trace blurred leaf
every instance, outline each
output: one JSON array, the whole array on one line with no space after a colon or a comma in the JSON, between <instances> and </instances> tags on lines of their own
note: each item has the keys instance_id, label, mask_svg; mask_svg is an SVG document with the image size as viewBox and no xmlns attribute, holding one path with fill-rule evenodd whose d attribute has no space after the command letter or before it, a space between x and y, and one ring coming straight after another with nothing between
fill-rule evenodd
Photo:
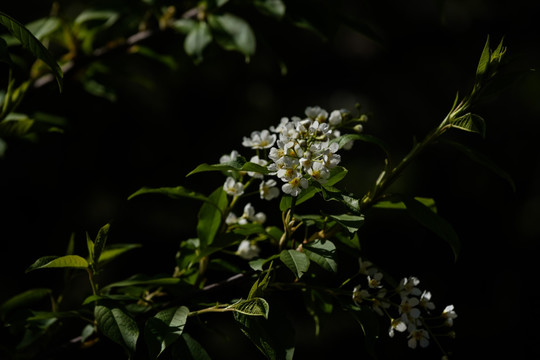
<instances>
[{"instance_id":1,"label":"blurred leaf","mask_svg":"<svg viewBox=\"0 0 540 360\"><path fill-rule=\"evenodd\" d=\"M7 42L1 37L0 38L0 62L3 62L7 64L12 68L14 65L9 54ZM0 106L2 103L2 101L0 101Z\"/></svg>"},{"instance_id":2,"label":"blurred leaf","mask_svg":"<svg viewBox=\"0 0 540 360\"><path fill-rule=\"evenodd\" d=\"M461 143L445 140L444 142L453 146L462 152L466 155L472 160L486 167L492 171L497 175L508 182L514 192L516 192L516 187L514 182L511 176L507 172L502 169L492 160L488 157L480 153Z\"/></svg>"},{"instance_id":3,"label":"blurred leaf","mask_svg":"<svg viewBox=\"0 0 540 360\"><path fill-rule=\"evenodd\" d=\"M183 34L187 34L197 26L197 21L193 19L179 19L174 21L172 25L175 30Z\"/></svg>"},{"instance_id":4,"label":"blurred leaf","mask_svg":"<svg viewBox=\"0 0 540 360\"><path fill-rule=\"evenodd\" d=\"M254 3L258 10L262 12L263 14L272 16L276 18L281 19L285 15L286 7L282 0L255 0Z\"/></svg>"},{"instance_id":5,"label":"blurred leaf","mask_svg":"<svg viewBox=\"0 0 540 360\"><path fill-rule=\"evenodd\" d=\"M134 354L135 352L137 340L139 336L139 330L137 324L131 315L128 314L125 309L121 308L117 303L109 302L104 302L95 306L94 313L95 318L98 328L104 335L124 348L130 354Z\"/></svg>"},{"instance_id":6,"label":"blurred leaf","mask_svg":"<svg viewBox=\"0 0 540 360\"><path fill-rule=\"evenodd\" d=\"M226 12L225 14L219 15L208 15L208 22L211 28L217 43L226 50L238 51L245 55L246 61L249 61L250 56L254 54L255 52L256 43L255 36L249 24L241 18Z\"/></svg>"},{"instance_id":7,"label":"blurred leaf","mask_svg":"<svg viewBox=\"0 0 540 360\"><path fill-rule=\"evenodd\" d=\"M204 195L188 189L182 186L172 187L150 188L144 187L138 190L134 193L129 196L128 199L129 201L135 197L145 194L160 194L165 195L173 199L189 198L202 201L209 201L208 197Z\"/></svg>"},{"instance_id":8,"label":"blurred leaf","mask_svg":"<svg viewBox=\"0 0 540 360\"><path fill-rule=\"evenodd\" d=\"M67 268L86 269L89 265L87 260L77 255L68 255L60 257L54 256L46 256L40 258L25 271L29 272L33 270L47 268Z\"/></svg>"},{"instance_id":9,"label":"blurred leaf","mask_svg":"<svg viewBox=\"0 0 540 360\"><path fill-rule=\"evenodd\" d=\"M254 297L246 300L241 300L227 307L226 309L230 309L243 314L250 316L261 316L268 319L269 306L266 300L262 298L258 297Z\"/></svg>"},{"instance_id":10,"label":"blurred leaf","mask_svg":"<svg viewBox=\"0 0 540 360\"><path fill-rule=\"evenodd\" d=\"M404 202L399 199L402 199L398 196L396 199L390 200L380 201L373 205L374 208L394 209L407 210ZM437 211L435 200L433 198L415 197L413 198L420 202L424 205L431 209L435 214Z\"/></svg>"},{"instance_id":11,"label":"blurred leaf","mask_svg":"<svg viewBox=\"0 0 540 360\"><path fill-rule=\"evenodd\" d=\"M21 137L31 132L31 130L35 122L34 120L27 117L22 117L24 118L19 118L15 119L13 118L0 121L0 136L5 137Z\"/></svg>"},{"instance_id":12,"label":"blurred leaf","mask_svg":"<svg viewBox=\"0 0 540 360\"><path fill-rule=\"evenodd\" d=\"M61 27L61 20L56 17L48 17L46 18L42 18L34 21L30 23L26 24L27 29L39 40L42 41Z\"/></svg>"},{"instance_id":13,"label":"blurred leaf","mask_svg":"<svg viewBox=\"0 0 540 360\"><path fill-rule=\"evenodd\" d=\"M306 254L296 250L288 249L281 251L280 255L280 259L293 273L297 278L301 278L304 273L309 269L310 261Z\"/></svg>"},{"instance_id":14,"label":"blurred leaf","mask_svg":"<svg viewBox=\"0 0 540 360\"><path fill-rule=\"evenodd\" d=\"M102 288L102 292L107 293L111 288L120 287L143 286L159 286L176 285L180 283L180 279L175 277L158 277L152 278L136 276L131 278L124 280L112 283L107 285Z\"/></svg>"},{"instance_id":15,"label":"blurred leaf","mask_svg":"<svg viewBox=\"0 0 540 360\"><path fill-rule=\"evenodd\" d=\"M62 91L62 80L63 74L61 69L51 53L48 50L26 27L10 16L0 11L0 24L4 25L10 33L20 41L22 45L32 53L36 57L41 60L50 67L57 80L60 92Z\"/></svg>"},{"instance_id":16,"label":"blurred leaf","mask_svg":"<svg viewBox=\"0 0 540 360\"><path fill-rule=\"evenodd\" d=\"M336 257L337 259L336 249L335 245L329 240L325 240L317 239L317 240L302 245L304 252L310 260L316 263L326 270L332 272L337 272L337 264Z\"/></svg>"},{"instance_id":17,"label":"blurred leaf","mask_svg":"<svg viewBox=\"0 0 540 360\"><path fill-rule=\"evenodd\" d=\"M100 263L104 263L112 260L122 254L133 249L138 248L142 246L141 244L110 244L103 250L99 259Z\"/></svg>"},{"instance_id":18,"label":"blurred leaf","mask_svg":"<svg viewBox=\"0 0 540 360\"><path fill-rule=\"evenodd\" d=\"M178 339L182 334L190 310L184 306L180 306L160 311L155 316L148 319L144 329L145 339L149 350L150 358L155 359L168 347Z\"/></svg>"},{"instance_id":19,"label":"blurred leaf","mask_svg":"<svg viewBox=\"0 0 540 360\"><path fill-rule=\"evenodd\" d=\"M196 62L200 62L202 58L203 51L206 47L212 40L212 35L209 28L208 23L201 21L196 23L193 27L188 33L184 41L184 49L188 55L193 56Z\"/></svg>"},{"instance_id":20,"label":"blurred leaf","mask_svg":"<svg viewBox=\"0 0 540 360\"><path fill-rule=\"evenodd\" d=\"M8 299L0 305L0 320L5 321L6 316L12 311L18 308L25 308L51 295L52 290L47 288L34 288L36 289L31 289L18 294Z\"/></svg>"},{"instance_id":21,"label":"blurred leaf","mask_svg":"<svg viewBox=\"0 0 540 360\"><path fill-rule=\"evenodd\" d=\"M405 203L408 213L421 224L432 231L449 244L454 254L455 261L457 259L461 247L459 239L454 229L446 220L435 213L418 200L408 197L404 197L403 202Z\"/></svg>"}]
</instances>

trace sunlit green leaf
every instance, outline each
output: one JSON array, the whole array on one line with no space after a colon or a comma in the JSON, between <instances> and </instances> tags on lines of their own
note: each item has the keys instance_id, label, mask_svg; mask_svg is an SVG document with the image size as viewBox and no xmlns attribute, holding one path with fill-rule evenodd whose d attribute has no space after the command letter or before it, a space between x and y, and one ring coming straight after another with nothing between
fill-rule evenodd
<instances>
[{"instance_id":1,"label":"sunlit green leaf","mask_svg":"<svg viewBox=\"0 0 540 360\"><path fill-rule=\"evenodd\" d=\"M250 316L261 316L267 319L269 310L269 306L266 300L262 298L258 297L254 297L246 300L241 300L227 307L226 309L233 310L240 313Z\"/></svg>"},{"instance_id":2,"label":"sunlit green leaf","mask_svg":"<svg viewBox=\"0 0 540 360\"><path fill-rule=\"evenodd\" d=\"M343 214L341 215L330 215L330 218L337 221L340 224L346 228L351 233L357 232L359 228L363 225L364 221L364 216L362 215Z\"/></svg>"},{"instance_id":3,"label":"sunlit green leaf","mask_svg":"<svg viewBox=\"0 0 540 360\"><path fill-rule=\"evenodd\" d=\"M286 249L288 250L283 250L280 254L280 259L293 273L297 278L301 278L304 273L308 270L310 263L309 259L306 254L296 250L290 249Z\"/></svg>"},{"instance_id":4,"label":"sunlit green leaf","mask_svg":"<svg viewBox=\"0 0 540 360\"><path fill-rule=\"evenodd\" d=\"M62 91L62 82L63 72L51 53L49 51L26 27L16 20L3 12L0 12L0 24L6 27L9 32L20 41L22 45L32 53L36 57L41 60L51 68L57 80L60 91Z\"/></svg>"},{"instance_id":5,"label":"sunlit green leaf","mask_svg":"<svg viewBox=\"0 0 540 360\"><path fill-rule=\"evenodd\" d=\"M49 268L67 268L86 269L89 265L87 260L77 255L68 255L64 256L47 256L39 258L36 262L29 267L26 271L27 272L38 269Z\"/></svg>"},{"instance_id":6,"label":"sunlit green leaf","mask_svg":"<svg viewBox=\"0 0 540 360\"><path fill-rule=\"evenodd\" d=\"M337 272L337 259L336 248L334 244L329 240L325 240L317 239L317 240L304 244L303 245L304 252L310 260L316 263L326 270L332 272Z\"/></svg>"},{"instance_id":7,"label":"sunlit green leaf","mask_svg":"<svg viewBox=\"0 0 540 360\"><path fill-rule=\"evenodd\" d=\"M144 328L146 342L148 346L150 357L155 360L161 353L181 336L185 326L189 312L188 308L184 306L179 306L160 311L155 316L148 319Z\"/></svg>"},{"instance_id":8,"label":"sunlit green leaf","mask_svg":"<svg viewBox=\"0 0 540 360\"><path fill-rule=\"evenodd\" d=\"M141 244L110 244L103 250L99 259L100 263L104 263L112 260L122 254L128 251L138 248L142 246Z\"/></svg>"},{"instance_id":9,"label":"sunlit green leaf","mask_svg":"<svg viewBox=\"0 0 540 360\"><path fill-rule=\"evenodd\" d=\"M263 13L277 18L281 18L285 15L286 7L282 0L255 0L254 5Z\"/></svg>"},{"instance_id":10,"label":"sunlit green leaf","mask_svg":"<svg viewBox=\"0 0 540 360\"><path fill-rule=\"evenodd\" d=\"M137 340L139 336L139 330L136 322L132 316L128 314L126 310L118 306L117 302L113 303L104 302L104 303L95 305L94 313L95 319L99 330L106 336L126 349L131 354L135 354Z\"/></svg>"},{"instance_id":11,"label":"sunlit green leaf","mask_svg":"<svg viewBox=\"0 0 540 360\"><path fill-rule=\"evenodd\" d=\"M483 137L485 137L486 128L485 121L483 118L475 114L469 113L464 115L450 121L451 127L455 128L470 132L478 133Z\"/></svg>"},{"instance_id":12,"label":"sunlit green leaf","mask_svg":"<svg viewBox=\"0 0 540 360\"><path fill-rule=\"evenodd\" d=\"M265 167L255 163L245 161L245 159L240 157L236 160L220 164L207 164L205 163L198 166L196 168L186 175L187 176L202 172L215 171L246 171L259 173L264 174L268 174L270 171Z\"/></svg>"},{"instance_id":13,"label":"sunlit green leaf","mask_svg":"<svg viewBox=\"0 0 540 360\"><path fill-rule=\"evenodd\" d=\"M150 188L144 187L138 190L134 193L129 196L128 199L129 201L135 197L146 194L160 194L165 195L173 199L189 198L197 200L205 201L209 201L207 197L204 195L181 186L171 187Z\"/></svg>"}]
</instances>

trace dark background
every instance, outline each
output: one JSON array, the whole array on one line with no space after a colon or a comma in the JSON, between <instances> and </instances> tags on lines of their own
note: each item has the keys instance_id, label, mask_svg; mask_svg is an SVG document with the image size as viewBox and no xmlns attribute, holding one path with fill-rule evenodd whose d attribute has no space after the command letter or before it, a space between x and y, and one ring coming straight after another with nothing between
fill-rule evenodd
<instances>
[{"instance_id":1,"label":"dark background","mask_svg":"<svg viewBox=\"0 0 540 360\"><path fill-rule=\"evenodd\" d=\"M514 359L540 355L536 343L540 335L536 323L539 315L536 264L540 226L539 160L536 140L540 110L540 79L537 71L540 48L538 19L540 4L532 1L346 1L336 2L336 9L368 24L378 37L376 41L345 26L331 27L323 14L310 10L327 34L327 40L294 26L257 18L252 24L259 35L257 52L247 65L239 54L209 48L201 65L194 65L182 51L182 38L166 33L151 40L156 49L177 56L178 66L174 70L141 56L112 56L107 60L112 76L100 79L118 90L115 103L86 93L74 76L66 76L64 92L60 95L53 84L29 92L19 112L42 111L66 117L69 124L64 134L44 134L34 143L10 138L5 156L0 161L0 240L2 249L0 302L32 286L49 287L56 280L50 272L23 273L36 257L62 254L73 231L78 235L78 244L84 252L84 231L94 235L105 222L114 222L110 241L141 243L144 247L126 256L112 273L120 279L135 273L171 273L179 240L193 236L197 203L184 204L166 199L150 197L126 201L127 197L142 186L183 186L207 193L223 180L218 176L184 176L201 162L216 163L221 155L240 148L243 135L277 124L282 116L302 115L306 106L319 105L327 109L346 108L353 110L356 102L371 116L364 130L388 142L397 160L409 150L415 137L421 138L443 120L457 93L466 94L472 83L478 59L489 34L493 48L504 37L508 62L501 71L500 93L475 109L487 122L487 138L456 132L449 135L485 154L511 175L516 187L515 193L505 180L450 147L437 144L413 164L391 190L436 199L439 213L452 224L462 240L462 251L456 263L447 245L403 215L373 213L362 230L362 243L367 253L396 276L417 275L440 307L453 302L458 313L454 350L457 359L483 358L511 350ZM323 328L322 338L313 342L308 324L297 330L299 359L358 347L359 330L342 323ZM376 178L382 166L382 155L370 145L362 144L342 157L350 173L343 185L350 191L362 195ZM25 23L45 15L50 9L50 1L23 1L0 5L0 10ZM399 358L434 355L426 350L410 351L405 347L381 348L381 358ZM215 353L235 350L218 342ZM66 2L75 10L92 2ZM281 75L279 61L287 64L287 75Z\"/></svg>"}]
</instances>

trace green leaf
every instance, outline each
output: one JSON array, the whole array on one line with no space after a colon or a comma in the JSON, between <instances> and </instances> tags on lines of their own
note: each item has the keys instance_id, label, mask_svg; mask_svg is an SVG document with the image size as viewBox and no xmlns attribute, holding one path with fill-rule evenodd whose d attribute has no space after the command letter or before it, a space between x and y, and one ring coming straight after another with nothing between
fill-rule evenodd
<instances>
[{"instance_id":1,"label":"green leaf","mask_svg":"<svg viewBox=\"0 0 540 360\"><path fill-rule=\"evenodd\" d=\"M457 259L461 245L458 237L452 226L444 219L435 213L429 208L416 199L410 198L404 198L403 202L405 203L408 213L421 224L432 231L449 244L454 254L455 261Z\"/></svg>"},{"instance_id":2,"label":"green leaf","mask_svg":"<svg viewBox=\"0 0 540 360\"><path fill-rule=\"evenodd\" d=\"M177 285L180 283L180 279L176 277L160 277L152 278L136 276L131 278L109 284L102 289L102 293L107 293L111 288L120 287L143 286L160 286Z\"/></svg>"},{"instance_id":3,"label":"green leaf","mask_svg":"<svg viewBox=\"0 0 540 360\"><path fill-rule=\"evenodd\" d=\"M268 174L270 171L265 167L255 163L244 161L246 160L241 157L236 160L220 164L208 164L204 163L196 167L196 168L186 175L186 177L194 174L202 172L215 171L246 171L259 173L264 174Z\"/></svg>"},{"instance_id":4,"label":"green leaf","mask_svg":"<svg viewBox=\"0 0 540 360\"><path fill-rule=\"evenodd\" d=\"M178 340L174 344L172 347L172 359L199 360L212 360L208 354L201 344L194 339L188 334L184 332Z\"/></svg>"},{"instance_id":5,"label":"green leaf","mask_svg":"<svg viewBox=\"0 0 540 360\"><path fill-rule=\"evenodd\" d=\"M27 117L22 118L12 119L6 119L0 122L0 136L5 137L21 137L28 134L31 130L34 125L35 121Z\"/></svg>"},{"instance_id":6,"label":"green leaf","mask_svg":"<svg viewBox=\"0 0 540 360\"><path fill-rule=\"evenodd\" d=\"M124 348L131 355L135 353L137 340L139 336L139 330L136 322L124 309L113 303L104 302L104 303L95 305L94 314L98 328L104 335Z\"/></svg>"},{"instance_id":7,"label":"green leaf","mask_svg":"<svg viewBox=\"0 0 540 360\"><path fill-rule=\"evenodd\" d=\"M304 273L308 270L310 263L309 259L306 254L296 250L289 249L281 251L280 255L280 259L293 273L297 278L301 278Z\"/></svg>"},{"instance_id":8,"label":"green leaf","mask_svg":"<svg viewBox=\"0 0 540 360\"><path fill-rule=\"evenodd\" d=\"M267 319L259 316L251 316L243 314L239 312L234 312L234 318L239 324L241 330L269 360L293 360L295 341L294 327L286 316L286 311L277 304L272 304L272 309Z\"/></svg>"},{"instance_id":9,"label":"green leaf","mask_svg":"<svg viewBox=\"0 0 540 360\"><path fill-rule=\"evenodd\" d=\"M374 208L389 209L406 210L405 202L401 201L401 196L397 196L391 200L380 201L373 205ZM433 212L437 213L437 210L435 200L432 198L418 197L414 197L414 199L420 202L424 205L432 210Z\"/></svg>"},{"instance_id":10,"label":"green leaf","mask_svg":"<svg viewBox=\"0 0 540 360\"><path fill-rule=\"evenodd\" d=\"M228 206L228 202L226 193L222 187L218 187L209 197L209 201L213 204L206 202L201 206L198 216L197 232L200 242L201 250L212 244L222 224L223 217L222 219L224 209Z\"/></svg>"},{"instance_id":11,"label":"green leaf","mask_svg":"<svg viewBox=\"0 0 540 360\"><path fill-rule=\"evenodd\" d=\"M148 319L145 325L145 338L149 350L150 358L155 359L169 346L181 337L190 310L184 306L178 306L158 312L154 317Z\"/></svg>"},{"instance_id":12,"label":"green leaf","mask_svg":"<svg viewBox=\"0 0 540 360\"><path fill-rule=\"evenodd\" d=\"M258 10L262 12L263 14L272 16L279 19L285 15L286 7L282 0L255 0L254 3Z\"/></svg>"},{"instance_id":13,"label":"green leaf","mask_svg":"<svg viewBox=\"0 0 540 360\"><path fill-rule=\"evenodd\" d=\"M330 176L324 186L332 186L339 182L340 181L347 175L348 171L348 170L343 167L339 166L336 166L330 170Z\"/></svg>"},{"instance_id":14,"label":"green leaf","mask_svg":"<svg viewBox=\"0 0 540 360\"><path fill-rule=\"evenodd\" d=\"M248 263L251 268L256 271L262 271L263 269L264 264L265 264L279 257L279 256L280 255L276 254L266 259L262 258L260 258L253 260L249 261L249 263Z\"/></svg>"},{"instance_id":15,"label":"green leaf","mask_svg":"<svg viewBox=\"0 0 540 360\"><path fill-rule=\"evenodd\" d=\"M135 197L146 194L160 194L165 195L173 199L189 198L202 201L209 201L205 195L193 191L181 186L171 187L150 188L144 187L138 190L134 193L129 196L128 199L129 201Z\"/></svg>"},{"instance_id":16,"label":"green leaf","mask_svg":"<svg viewBox=\"0 0 540 360\"><path fill-rule=\"evenodd\" d=\"M329 217L336 221L341 225L345 227L350 233L353 233L357 231L363 225L364 221L364 217L365 216L361 215L341 214L343 215L329 215Z\"/></svg>"},{"instance_id":17,"label":"green leaf","mask_svg":"<svg viewBox=\"0 0 540 360\"><path fill-rule=\"evenodd\" d=\"M105 246L108 237L109 227L110 229L110 224L106 224L99 230L95 240L94 243L93 257L93 261L96 265L98 263Z\"/></svg>"},{"instance_id":18,"label":"green leaf","mask_svg":"<svg viewBox=\"0 0 540 360\"><path fill-rule=\"evenodd\" d=\"M488 157L478 152L463 144L457 142L445 140L445 143L449 144L453 146L462 152L466 155L472 160L486 167L492 171L497 175L508 182L514 192L516 192L516 187L514 182L511 176L507 172L502 169L492 160Z\"/></svg>"},{"instance_id":19,"label":"green leaf","mask_svg":"<svg viewBox=\"0 0 540 360\"><path fill-rule=\"evenodd\" d=\"M103 250L99 259L100 263L104 263L112 260L122 254L133 249L139 248L143 245L139 244L113 244L108 246Z\"/></svg>"},{"instance_id":20,"label":"green leaf","mask_svg":"<svg viewBox=\"0 0 540 360\"><path fill-rule=\"evenodd\" d=\"M61 69L51 53L45 47L26 27L10 16L0 11L0 24L4 25L10 33L20 41L22 45L32 53L36 57L41 60L51 68L56 78L61 93L62 89L62 80L63 74Z\"/></svg>"},{"instance_id":21,"label":"green leaf","mask_svg":"<svg viewBox=\"0 0 540 360\"><path fill-rule=\"evenodd\" d=\"M302 245L304 252L310 260L316 263L326 270L332 272L337 272L336 250L336 246L329 240L324 240L318 239L314 241L303 245Z\"/></svg>"},{"instance_id":22,"label":"green leaf","mask_svg":"<svg viewBox=\"0 0 540 360\"><path fill-rule=\"evenodd\" d=\"M258 297L254 297L246 300L241 300L231 305L226 308L249 316L261 316L268 319L269 306L266 300L262 298Z\"/></svg>"},{"instance_id":23,"label":"green leaf","mask_svg":"<svg viewBox=\"0 0 540 360\"><path fill-rule=\"evenodd\" d=\"M477 66L476 74L477 78L479 78L483 76L487 70L488 67L490 62L490 51L489 36L488 36L481 55L479 62Z\"/></svg>"},{"instance_id":24,"label":"green leaf","mask_svg":"<svg viewBox=\"0 0 540 360\"><path fill-rule=\"evenodd\" d=\"M453 119L449 122L453 128L455 128L466 131L480 134L483 137L485 137L486 129L485 120L481 117L475 114L468 113L455 119Z\"/></svg>"},{"instance_id":25,"label":"green leaf","mask_svg":"<svg viewBox=\"0 0 540 360\"><path fill-rule=\"evenodd\" d=\"M34 288L36 289L31 289L18 294L6 300L0 307L0 320L5 321L6 316L12 311L19 308L25 308L51 295L52 290L47 288Z\"/></svg>"},{"instance_id":26,"label":"green leaf","mask_svg":"<svg viewBox=\"0 0 540 360\"><path fill-rule=\"evenodd\" d=\"M184 41L184 49L188 55L193 56L196 62L200 62L202 58L203 51L206 47L212 40L212 35L208 26L206 22L202 21L198 21L192 28L188 33Z\"/></svg>"},{"instance_id":27,"label":"green leaf","mask_svg":"<svg viewBox=\"0 0 540 360\"><path fill-rule=\"evenodd\" d=\"M68 255L60 257L54 256L46 256L40 258L25 271L29 272L33 270L47 268L67 268L86 269L89 265L87 260L77 255Z\"/></svg>"},{"instance_id":28,"label":"green leaf","mask_svg":"<svg viewBox=\"0 0 540 360\"><path fill-rule=\"evenodd\" d=\"M217 43L226 50L238 51L246 56L246 61L249 61L249 57L254 54L256 45L255 35L249 24L241 18L226 12L225 14L219 15L209 15L208 18L209 24L213 31Z\"/></svg>"}]
</instances>

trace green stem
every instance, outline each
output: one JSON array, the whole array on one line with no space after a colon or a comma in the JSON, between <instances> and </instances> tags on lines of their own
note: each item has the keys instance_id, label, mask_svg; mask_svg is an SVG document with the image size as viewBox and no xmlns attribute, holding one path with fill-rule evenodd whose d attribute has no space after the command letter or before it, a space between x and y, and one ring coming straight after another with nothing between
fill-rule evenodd
<instances>
[{"instance_id":1,"label":"green stem","mask_svg":"<svg viewBox=\"0 0 540 360\"><path fill-rule=\"evenodd\" d=\"M94 280L94 274L92 270L88 267L86 270L87 270L89 276L89 280L93 294L94 295L98 295L97 286Z\"/></svg>"}]
</instances>

